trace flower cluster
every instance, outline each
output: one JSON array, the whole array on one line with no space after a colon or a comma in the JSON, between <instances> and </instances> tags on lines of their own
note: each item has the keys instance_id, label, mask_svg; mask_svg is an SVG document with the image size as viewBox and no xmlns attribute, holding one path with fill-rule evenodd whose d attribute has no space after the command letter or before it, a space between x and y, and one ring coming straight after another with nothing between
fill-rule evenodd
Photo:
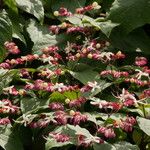
<instances>
[{"instance_id":1,"label":"flower cluster","mask_svg":"<svg viewBox=\"0 0 150 150\"><path fill-rule=\"evenodd\" d=\"M67 10L67 8L62 7L58 10L60 11L54 11L54 16L58 17L59 16L64 16L62 17L67 16L71 16L73 14Z\"/></svg>"},{"instance_id":2,"label":"flower cluster","mask_svg":"<svg viewBox=\"0 0 150 150\"><path fill-rule=\"evenodd\" d=\"M136 123L137 122L135 118L131 116L132 117L128 117L124 120L116 121L115 120L114 125L117 129L118 128L120 127L121 129L127 132L132 132L133 128L133 127Z\"/></svg>"},{"instance_id":3,"label":"flower cluster","mask_svg":"<svg viewBox=\"0 0 150 150\"><path fill-rule=\"evenodd\" d=\"M0 118L0 125L7 125L11 123L9 119L10 118Z\"/></svg>"},{"instance_id":4,"label":"flower cluster","mask_svg":"<svg viewBox=\"0 0 150 150\"><path fill-rule=\"evenodd\" d=\"M19 107L12 104L10 100L6 99L2 99L4 100L0 100L0 113L6 114L5 113L11 114L15 114L19 113L20 109Z\"/></svg>"},{"instance_id":5,"label":"flower cluster","mask_svg":"<svg viewBox=\"0 0 150 150\"><path fill-rule=\"evenodd\" d=\"M82 14L88 11L90 11L96 9L100 9L101 7L97 2L93 2L92 4L81 8L77 8L76 11L77 14Z\"/></svg>"},{"instance_id":6,"label":"flower cluster","mask_svg":"<svg viewBox=\"0 0 150 150\"><path fill-rule=\"evenodd\" d=\"M147 64L148 62L148 60L144 57L136 57L135 61L135 65L139 66L143 66Z\"/></svg>"},{"instance_id":7,"label":"flower cluster","mask_svg":"<svg viewBox=\"0 0 150 150\"><path fill-rule=\"evenodd\" d=\"M88 118L87 115L82 114L79 112L72 112L74 113L71 112L72 117L70 118L70 122L74 125L79 125L81 121L82 122L86 122Z\"/></svg>"},{"instance_id":8,"label":"flower cluster","mask_svg":"<svg viewBox=\"0 0 150 150\"><path fill-rule=\"evenodd\" d=\"M51 132L50 131L49 136L50 136L58 142L67 142L71 139L70 138L68 135L59 133Z\"/></svg>"},{"instance_id":9,"label":"flower cluster","mask_svg":"<svg viewBox=\"0 0 150 150\"><path fill-rule=\"evenodd\" d=\"M92 136L94 137L87 137L81 134L79 134L78 137L78 145L80 145L84 147L88 147L92 145L93 143L97 143L100 144L104 143L104 139L103 141L100 137L94 136L96 137Z\"/></svg>"},{"instance_id":10,"label":"flower cluster","mask_svg":"<svg viewBox=\"0 0 150 150\"><path fill-rule=\"evenodd\" d=\"M35 80L33 85L33 83L30 83L26 84L25 89L34 90L41 90L49 92L53 92L57 91L61 93L65 92L66 91L70 91L77 90L78 88L78 86L77 85L71 86L69 86L71 85L67 86L62 83L58 83L54 84L50 82L46 82L43 80L37 79L39 80Z\"/></svg>"},{"instance_id":11,"label":"flower cluster","mask_svg":"<svg viewBox=\"0 0 150 150\"><path fill-rule=\"evenodd\" d=\"M116 136L116 135L113 129L112 128L104 127L99 127L97 132L104 135L105 138L115 138Z\"/></svg>"},{"instance_id":12,"label":"flower cluster","mask_svg":"<svg viewBox=\"0 0 150 150\"><path fill-rule=\"evenodd\" d=\"M104 77L105 76L111 75L112 76L115 78L126 77L130 76L129 75L129 73L124 71L120 72L121 71L111 70L105 70L101 72L100 75Z\"/></svg>"},{"instance_id":13,"label":"flower cluster","mask_svg":"<svg viewBox=\"0 0 150 150\"><path fill-rule=\"evenodd\" d=\"M112 109L110 110L118 111L122 108L122 104L121 103L113 102L108 102L104 100L101 100L97 102L92 101L91 104L95 106L97 106L101 109L103 109L107 111L107 109Z\"/></svg>"},{"instance_id":14,"label":"flower cluster","mask_svg":"<svg viewBox=\"0 0 150 150\"><path fill-rule=\"evenodd\" d=\"M72 10L63 3L52 15L47 14L43 16L47 18L53 17L52 22L48 23L44 17L44 23L49 24L48 33L43 32L41 24L36 27L36 19L34 28L37 28L36 33L40 32L40 38L35 42L28 34L24 36L26 41L30 38L30 43L25 44L21 42L17 44L18 39L12 39L16 42L4 42L4 46L6 50L6 54L0 58L0 98L0 126L5 128L10 127L13 136L13 129L17 126L22 134L26 129L31 132L32 140L30 144L37 143L35 135L40 135L40 138L45 138L44 142L45 146L49 145L56 146L65 146L70 143L69 148L78 149L92 149L105 142L104 146L112 147L120 140L129 141L128 135L131 134L130 138L134 137L134 127L139 133L138 137L142 132L143 136L142 145L149 142L148 135L144 135L144 131L140 126L140 118L144 118L148 120L149 116L150 80L150 70L148 58L140 56L131 56L133 62L125 61L122 60L128 56L128 52L125 54L112 45L111 41L108 36L104 36L105 33L103 27L106 22L111 25L111 21L107 19L105 9L102 1L90 3L88 0L85 5L79 4L79 8ZM21 49L23 44L27 50ZM137 143L133 138L131 143ZM45 6L44 11L49 12ZM37 46L42 48L36 50ZM29 31L25 26L25 31ZM23 142L23 147L27 146ZM100 23L101 29L99 28ZM52 24L54 22L57 24Z\"/></svg>"},{"instance_id":15,"label":"flower cluster","mask_svg":"<svg viewBox=\"0 0 150 150\"><path fill-rule=\"evenodd\" d=\"M49 104L49 108L52 110L64 110L64 107L62 103L57 102L53 102Z\"/></svg>"},{"instance_id":16,"label":"flower cluster","mask_svg":"<svg viewBox=\"0 0 150 150\"><path fill-rule=\"evenodd\" d=\"M42 77L47 77L45 78L50 79L52 77L58 76L63 74L63 72L60 68L52 71L53 70L51 70L47 68L39 70L40 73L38 73L38 76L44 78Z\"/></svg>"},{"instance_id":17,"label":"flower cluster","mask_svg":"<svg viewBox=\"0 0 150 150\"><path fill-rule=\"evenodd\" d=\"M69 103L69 107L71 108L72 107L82 107L80 106L86 102L86 99L84 97L80 97L80 98L73 100L70 101L70 99L68 103Z\"/></svg>"},{"instance_id":18,"label":"flower cluster","mask_svg":"<svg viewBox=\"0 0 150 150\"><path fill-rule=\"evenodd\" d=\"M17 45L13 42L6 41L4 44L5 48L7 49L9 53L14 54L19 54L20 52L20 51Z\"/></svg>"}]
</instances>

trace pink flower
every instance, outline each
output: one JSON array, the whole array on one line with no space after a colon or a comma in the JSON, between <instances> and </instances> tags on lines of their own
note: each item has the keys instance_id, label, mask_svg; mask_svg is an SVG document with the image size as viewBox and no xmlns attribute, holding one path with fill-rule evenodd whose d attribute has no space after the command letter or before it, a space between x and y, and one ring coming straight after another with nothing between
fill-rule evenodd
<instances>
[{"instance_id":1,"label":"pink flower","mask_svg":"<svg viewBox=\"0 0 150 150\"><path fill-rule=\"evenodd\" d=\"M115 59L124 59L125 58L125 54L124 54L120 51L118 51L114 56Z\"/></svg>"},{"instance_id":2,"label":"pink flower","mask_svg":"<svg viewBox=\"0 0 150 150\"><path fill-rule=\"evenodd\" d=\"M99 137L95 136L89 137L85 137L85 136L80 134L79 136L78 134L78 145L86 147L88 147L94 143L97 143L100 144L105 142Z\"/></svg>"},{"instance_id":3,"label":"pink flower","mask_svg":"<svg viewBox=\"0 0 150 150\"><path fill-rule=\"evenodd\" d=\"M0 125L6 125L11 123L9 119L7 118L1 118L0 121Z\"/></svg>"},{"instance_id":4,"label":"pink flower","mask_svg":"<svg viewBox=\"0 0 150 150\"><path fill-rule=\"evenodd\" d=\"M62 104L58 102L53 102L49 104L49 108L53 110L64 110L64 108L63 104Z\"/></svg>"},{"instance_id":5,"label":"pink flower","mask_svg":"<svg viewBox=\"0 0 150 150\"><path fill-rule=\"evenodd\" d=\"M7 113L14 114L18 113L20 108L14 105L12 105L11 101L7 99L4 99L0 101L0 112L3 113Z\"/></svg>"},{"instance_id":6,"label":"pink flower","mask_svg":"<svg viewBox=\"0 0 150 150\"><path fill-rule=\"evenodd\" d=\"M123 105L129 107L130 106L134 106L135 105L135 101L132 99L126 99L123 103Z\"/></svg>"},{"instance_id":7,"label":"pink flower","mask_svg":"<svg viewBox=\"0 0 150 150\"><path fill-rule=\"evenodd\" d=\"M86 29L83 27L69 27L67 30L68 35L70 33L76 32L80 32L85 33Z\"/></svg>"},{"instance_id":8,"label":"pink flower","mask_svg":"<svg viewBox=\"0 0 150 150\"><path fill-rule=\"evenodd\" d=\"M13 86L9 86L11 87L3 88L4 94L10 94L16 96L19 94L19 93L15 87Z\"/></svg>"},{"instance_id":9,"label":"pink flower","mask_svg":"<svg viewBox=\"0 0 150 150\"><path fill-rule=\"evenodd\" d=\"M91 5L88 6L80 8L77 8L76 11L77 14L82 14L86 12L87 11L89 11L95 8Z\"/></svg>"},{"instance_id":10,"label":"pink flower","mask_svg":"<svg viewBox=\"0 0 150 150\"><path fill-rule=\"evenodd\" d=\"M125 77L129 76L129 73L127 72L123 72L112 70L105 70L101 72L100 75L103 76L112 75L114 78Z\"/></svg>"},{"instance_id":11,"label":"pink flower","mask_svg":"<svg viewBox=\"0 0 150 150\"><path fill-rule=\"evenodd\" d=\"M106 127L101 127L98 129L98 133L100 133L104 134L106 129Z\"/></svg>"},{"instance_id":12,"label":"pink flower","mask_svg":"<svg viewBox=\"0 0 150 150\"><path fill-rule=\"evenodd\" d=\"M1 63L0 65L0 68L6 69L10 69L11 67L9 63L3 62L5 63Z\"/></svg>"},{"instance_id":13,"label":"pink flower","mask_svg":"<svg viewBox=\"0 0 150 150\"><path fill-rule=\"evenodd\" d=\"M99 133L103 134L106 138L112 138L116 137L116 135L113 129L111 128L104 127L100 127L98 130L98 134Z\"/></svg>"},{"instance_id":14,"label":"pink flower","mask_svg":"<svg viewBox=\"0 0 150 150\"><path fill-rule=\"evenodd\" d=\"M123 130L127 132L131 132L133 129L133 127L136 123L136 119L135 118L131 116L132 117L127 117L126 120L122 121L120 125L120 126Z\"/></svg>"},{"instance_id":15,"label":"pink flower","mask_svg":"<svg viewBox=\"0 0 150 150\"><path fill-rule=\"evenodd\" d=\"M123 89L122 92L117 98L119 98L121 102L122 102L124 106L133 106L137 104L137 101L134 95L128 92L127 90Z\"/></svg>"},{"instance_id":16,"label":"pink flower","mask_svg":"<svg viewBox=\"0 0 150 150\"><path fill-rule=\"evenodd\" d=\"M132 124L133 125L135 125L137 121L136 120L135 118L131 116L132 117L127 117L125 121Z\"/></svg>"},{"instance_id":17,"label":"pink flower","mask_svg":"<svg viewBox=\"0 0 150 150\"><path fill-rule=\"evenodd\" d=\"M59 16L71 16L73 14L66 9L68 8L61 7L59 10Z\"/></svg>"},{"instance_id":18,"label":"pink flower","mask_svg":"<svg viewBox=\"0 0 150 150\"><path fill-rule=\"evenodd\" d=\"M122 107L123 106L119 103L115 102L108 102L104 100L102 100L95 102L91 102L91 104L97 106L101 109L106 109L104 110L108 109L111 109L117 111L119 111Z\"/></svg>"},{"instance_id":19,"label":"pink flower","mask_svg":"<svg viewBox=\"0 0 150 150\"><path fill-rule=\"evenodd\" d=\"M59 48L58 47L53 45L54 46L45 47L47 48L42 49L43 53L53 53L57 51L58 51Z\"/></svg>"},{"instance_id":20,"label":"pink flower","mask_svg":"<svg viewBox=\"0 0 150 150\"><path fill-rule=\"evenodd\" d=\"M53 34L58 34L61 28L59 26L55 25L50 26L49 29ZM44 52L44 53L46 53ZM45 50L44 50L45 51Z\"/></svg>"},{"instance_id":21,"label":"pink flower","mask_svg":"<svg viewBox=\"0 0 150 150\"><path fill-rule=\"evenodd\" d=\"M82 107L80 106L86 102L86 99L83 97L81 97L75 100L71 100L69 103L69 107Z\"/></svg>"},{"instance_id":22,"label":"pink flower","mask_svg":"<svg viewBox=\"0 0 150 150\"><path fill-rule=\"evenodd\" d=\"M63 142L61 143L65 142L68 142L70 140L70 136L66 134L63 134L54 132L50 132L49 135L50 136L53 138L58 142Z\"/></svg>"},{"instance_id":23,"label":"pink flower","mask_svg":"<svg viewBox=\"0 0 150 150\"><path fill-rule=\"evenodd\" d=\"M38 128L38 126L37 122L31 122L29 125L30 128Z\"/></svg>"},{"instance_id":24,"label":"pink flower","mask_svg":"<svg viewBox=\"0 0 150 150\"><path fill-rule=\"evenodd\" d=\"M139 66L143 66L147 64L148 62L148 60L144 57L136 57L135 60L135 65Z\"/></svg>"},{"instance_id":25,"label":"pink flower","mask_svg":"<svg viewBox=\"0 0 150 150\"><path fill-rule=\"evenodd\" d=\"M146 97L150 97L150 90L148 89L149 90L144 90L144 94Z\"/></svg>"},{"instance_id":26,"label":"pink flower","mask_svg":"<svg viewBox=\"0 0 150 150\"><path fill-rule=\"evenodd\" d=\"M127 132L131 132L133 128L133 125L129 123L125 122L122 122L120 126L123 130Z\"/></svg>"},{"instance_id":27,"label":"pink flower","mask_svg":"<svg viewBox=\"0 0 150 150\"><path fill-rule=\"evenodd\" d=\"M17 45L13 42L8 42L8 41L4 43L5 48L12 54L19 54L20 52L19 48L17 47L19 46L15 46Z\"/></svg>"},{"instance_id":28,"label":"pink flower","mask_svg":"<svg viewBox=\"0 0 150 150\"><path fill-rule=\"evenodd\" d=\"M86 122L88 118L87 115L84 115L79 112L75 112L75 113L70 119L71 123L73 123L75 125L79 125L81 121L82 122Z\"/></svg>"},{"instance_id":29,"label":"pink flower","mask_svg":"<svg viewBox=\"0 0 150 150\"><path fill-rule=\"evenodd\" d=\"M20 76L23 77L30 78L30 75L27 69L21 69L20 72Z\"/></svg>"},{"instance_id":30,"label":"pink flower","mask_svg":"<svg viewBox=\"0 0 150 150\"><path fill-rule=\"evenodd\" d=\"M54 124L59 125L63 125L67 124L67 117L65 112L63 111L59 111L55 112L54 116L55 122L54 120Z\"/></svg>"},{"instance_id":31,"label":"pink flower","mask_svg":"<svg viewBox=\"0 0 150 150\"><path fill-rule=\"evenodd\" d=\"M105 130L104 135L106 138L112 138L116 137L116 135L113 129L111 128L109 128Z\"/></svg>"}]
</instances>

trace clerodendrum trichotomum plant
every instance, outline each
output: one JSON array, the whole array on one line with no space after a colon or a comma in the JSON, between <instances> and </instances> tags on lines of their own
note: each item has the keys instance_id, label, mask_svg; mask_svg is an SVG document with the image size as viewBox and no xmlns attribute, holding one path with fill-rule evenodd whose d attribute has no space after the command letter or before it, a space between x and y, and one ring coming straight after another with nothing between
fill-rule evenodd
<instances>
[{"instance_id":1,"label":"clerodendrum trichotomum plant","mask_svg":"<svg viewBox=\"0 0 150 150\"><path fill-rule=\"evenodd\" d=\"M150 150L150 59L149 61L150 47L150 0L88 0L0 0L0 101L0 146L2 150L97 150Z\"/></svg>"}]
</instances>

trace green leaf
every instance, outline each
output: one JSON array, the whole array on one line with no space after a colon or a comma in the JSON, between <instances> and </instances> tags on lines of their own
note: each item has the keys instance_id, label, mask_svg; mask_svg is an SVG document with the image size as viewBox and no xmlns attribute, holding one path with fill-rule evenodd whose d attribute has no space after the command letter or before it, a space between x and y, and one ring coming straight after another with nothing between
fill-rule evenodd
<instances>
[{"instance_id":1,"label":"green leaf","mask_svg":"<svg viewBox=\"0 0 150 150\"><path fill-rule=\"evenodd\" d=\"M52 102L61 102L65 101L66 97L62 94L58 92L53 92L50 96L50 97L49 101Z\"/></svg>"},{"instance_id":2,"label":"green leaf","mask_svg":"<svg viewBox=\"0 0 150 150\"><path fill-rule=\"evenodd\" d=\"M83 114L87 115L88 121L90 121L96 124L97 124L96 116L93 114L89 113L85 113Z\"/></svg>"},{"instance_id":3,"label":"green leaf","mask_svg":"<svg viewBox=\"0 0 150 150\"><path fill-rule=\"evenodd\" d=\"M53 139L49 140L51 139L48 139L45 145L45 150L50 150L51 148L58 147L62 147L73 143L69 142L71 141L65 142L57 142L57 141Z\"/></svg>"},{"instance_id":4,"label":"green leaf","mask_svg":"<svg viewBox=\"0 0 150 150\"><path fill-rule=\"evenodd\" d=\"M21 109L23 113L26 113L32 110L36 110L35 109L37 110L43 107L44 107L48 106L49 102L49 100L45 99L39 99L35 97L31 98L32 97L23 97L25 98L21 98Z\"/></svg>"},{"instance_id":5,"label":"green leaf","mask_svg":"<svg viewBox=\"0 0 150 150\"><path fill-rule=\"evenodd\" d=\"M115 146L116 150L140 150L137 145L133 145L130 143L123 141L119 142L118 142L114 144L113 145Z\"/></svg>"},{"instance_id":6,"label":"green leaf","mask_svg":"<svg viewBox=\"0 0 150 150\"><path fill-rule=\"evenodd\" d=\"M74 12L75 12L75 9L81 7L83 7L85 4L86 0L62 0L64 1L56 0L51 0L52 10L55 11L60 9L60 7L64 7L68 9L69 11Z\"/></svg>"},{"instance_id":7,"label":"green leaf","mask_svg":"<svg viewBox=\"0 0 150 150\"><path fill-rule=\"evenodd\" d=\"M74 62L76 63L69 62L68 65L69 69L72 69L67 71L71 74L71 75L82 83L85 84L89 81L94 81L95 79L98 75L98 74L97 72L92 70L93 68L90 67L90 66L83 63L78 63Z\"/></svg>"},{"instance_id":8,"label":"green leaf","mask_svg":"<svg viewBox=\"0 0 150 150\"><path fill-rule=\"evenodd\" d=\"M0 55L1 53L0 58L0 62L4 59L6 51L5 52L4 46L3 46L6 41L10 41L12 38L12 25L9 19L6 14L2 13L0 13Z\"/></svg>"},{"instance_id":9,"label":"green leaf","mask_svg":"<svg viewBox=\"0 0 150 150\"><path fill-rule=\"evenodd\" d=\"M43 5L41 0L15 0L18 7L24 11L33 15L40 21L42 22L44 18L44 10Z\"/></svg>"},{"instance_id":10,"label":"green leaf","mask_svg":"<svg viewBox=\"0 0 150 150\"><path fill-rule=\"evenodd\" d=\"M139 126L141 130L147 134L149 137L150 135L150 120L148 119L143 118L141 117L137 117L137 121Z\"/></svg>"},{"instance_id":11,"label":"green leaf","mask_svg":"<svg viewBox=\"0 0 150 150\"><path fill-rule=\"evenodd\" d=\"M63 93L64 96L69 99L72 100L78 99L80 94L79 91L67 91Z\"/></svg>"},{"instance_id":12,"label":"green leaf","mask_svg":"<svg viewBox=\"0 0 150 150\"><path fill-rule=\"evenodd\" d=\"M0 47L0 62L2 62L5 57L5 50L1 45Z\"/></svg>"},{"instance_id":13,"label":"green leaf","mask_svg":"<svg viewBox=\"0 0 150 150\"><path fill-rule=\"evenodd\" d=\"M95 150L102 150L100 149L107 150L116 150L116 149L113 145L106 143L102 144L95 144L93 145L94 149Z\"/></svg>"},{"instance_id":14,"label":"green leaf","mask_svg":"<svg viewBox=\"0 0 150 150\"><path fill-rule=\"evenodd\" d=\"M55 45L57 43L56 38L56 37L57 36L53 35L54 36L50 35L48 28L49 27L42 26L34 21L35 20L31 20L27 28L27 32L28 32L31 39L34 43L33 49L33 53L35 54L39 54L43 53L41 51L41 49L46 47L48 46Z\"/></svg>"},{"instance_id":15,"label":"green leaf","mask_svg":"<svg viewBox=\"0 0 150 150\"><path fill-rule=\"evenodd\" d=\"M12 34L13 38L16 38L20 40L24 43L26 43L25 39L23 35L23 27L24 21L19 15L15 13L11 10L7 10L7 13L9 17L12 24Z\"/></svg>"},{"instance_id":16,"label":"green leaf","mask_svg":"<svg viewBox=\"0 0 150 150\"><path fill-rule=\"evenodd\" d=\"M102 32L108 37L110 36L112 29L119 25L118 23L114 23L109 20L108 21L100 22L98 24Z\"/></svg>"},{"instance_id":17,"label":"green leaf","mask_svg":"<svg viewBox=\"0 0 150 150\"><path fill-rule=\"evenodd\" d=\"M8 85L9 87L9 83L13 80L13 78L17 73L17 71L15 70L7 71L9 70L0 69L0 94L2 94L3 90L3 88L7 87Z\"/></svg>"},{"instance_id":18,"label":"green leaf","mask_svg":"<svg viewBox=\"0 0 150 150\"><path fill-rule=\"evenodd\" d=\"M150 16L149 18L150 10L150 0L115 0L110 10L108 17L113 22L117 23L121 23L122 30L126 33L128 33L134 29L136 28L144 25L150 23Z\"/></svg>"},{"instance_id":19,"label":"green leaf","mask_svg":"<svg viewBox=\"0 0 150 150\"><path fill-rule=\"evenodd\" d=\"M115 143L113 145L108 143L100 144L95 144L93 145L94 149L95 150L101 150L99 149L108 150L139 150L138 146L130 144L130 143L123 141Z\"/></svg>"},{"instance_id":20,"label":"green leaf","mask_svg":"<svg viewBox=\"0 0 150 150\"><path fill-rule=\"evenodd\" d=\"M4 3L12 10L16 13L18 13L18 9L16 5L16 2L13 0L5 0Z\"/></svg>"},{"instance_id":21,"label":"green leaf","mask_svg":"<svg viewBox=\"0 0 150 150\"><path fill-rule=\"evenodd\" d=\"M91 92L90 97L92 97L96 95L101 92L113 84L111 83L109 83L103 80L99 80L97 86L99 86L92 91Z\"/></svg>"},{"instance_id":22,"label":"green leaf","mask_svg":"<svg viewBox=\"0 0 150 150\"><path fill-rule=\"evenodd\" d=\"M130 51L134 52L138 49L147 54L150 54L149 48L150 46L150 38L145 32L142 28L137 28L139 29L134 30L127 35L124 35L124 33L120 27L118 28L117 26L117 28L113 30L111 35L110 37L112 41L112 44L116 47L123 50L123 51L127 51L130 52Z\"/></svg>"},{"instance_id":23,"label":"green leaf","mask_svg":"<svg viewBox=\"0 0 150 150\"><path fill-rule=\"evenodd\" d=\"M92 81L94 81L96 77L98 74L97 72L90 70L84 70L80 72L76 72L70 71L69 72L71 75L82 83L85 84L87 84L87 82Z\"/></svg>"},{"instance_id":24,"label":"green leaf","mask_svg":"<svg viewBox=\"0 0 150 150\"><path fill-rule=\"evenodd\" d=\"M142 137L142 132L138 130L135 129L133 132L132 136L135 143L138 145L141 143Z\"/></svg>"},{"instance_id":25,"label":"green leaf","mask_svg":"<svg viewBox=\"0 0 150 150\"><path fill-rule=\"evenodd\" d=\"M82 26L83 26L82 20L85 16L86 15L81 15L75 14L75 15L67 17L64 19L75 25Z\"/></svg>"},{"instance_id":26,"label":"green leaf","mask_svg":"<svg viewBox=\"0 0 150 150\"><path fill-rule=\"evenodd\" d=\"M4 128L0 127L0 146L5 150L23 150L23 146L19 138L17 131L13 131L13 133L10 128L11 127L6 126L8 127Z\"/></svg>"}]
</instances>

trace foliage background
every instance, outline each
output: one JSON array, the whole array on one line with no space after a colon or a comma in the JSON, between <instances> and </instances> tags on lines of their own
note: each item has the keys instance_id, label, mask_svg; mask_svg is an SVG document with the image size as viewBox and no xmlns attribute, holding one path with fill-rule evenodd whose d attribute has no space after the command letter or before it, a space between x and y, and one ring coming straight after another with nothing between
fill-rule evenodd
<instances>
[{"instance_id":1,"label":"foliage background","mask_svg":"<svg viewBox=\"0 0 150 150\"><path fill-rule=\"evenodd\" d=\"M12 121L11 126L1 126L0 135L0 144L3 149L7 150L40 149L48 149L59 146L68 149L76 148L74 143L63 145L53 141L53 144L44 138L47 133L54 130L54 126L49 126L45 128L32 129L16 122L22 120L23 114L30 114L51 113L46 106L53 101L62 101L64 104L66 98L72 99L76 99L75 91L66 93L66 95L55 93L47 93L39 91L30 91L27 95L23 96L17 95L18 96L6 95L3 93L3 89L14 84L19 91L28 82L32 83L38 78L37 75L42 68L48 68L53 71L59 68L65 73L53 79L49 80L54 83L61 82L72 85L77 84L82 87L90 81L96 81L100 84L98 90L93 92L90 96L84 95L89 101L93 98L105 99L106 100L115 101L116 99L111 95L109 91L119 86L119 90L126 87L131 92L139 96L144 90L149 88L149 86L142 88L138 86L125 84L122 78L117 80L111 79L101 79L98 75L100 71L112 69L120 70L122 66L128 66L127 71L132 70L141 69L134 66L134 60L136 56L145 56L149 59L150 51L150 0L95 0L10 0L0 0L0 63L4 62L8 59L13 59L30 54L36 54L41 55L43 51L40 51L46 47L55 45L59 47L59 53L64 59L64 63L60 62L58 66L42 63L39 61L30 62L24 65L17 65L13 68L9 69L0 69L0 94L1 99L8 98L12 99L13 103L20 108L20 113L16 115L0 113L1 118L6 117L13 118ZM125 145L125 149L136 149L140 148L149 149L149 134L150 125L149 116L145 116L143 110L142 104L137 107L135 108L127 108L119 113L120 118L130 112L134 117L138 117L138 123L132 133L130 134L119 131L122 138L117 137L115 141L108 140L107 143L100 145L96 144L88 148L96 150L101 148L110 149L120 149L123 144ZM77 61L69 61L65 58L66 54L64 49L67 47L68 42L72 43L73 42L83 45L87 38L93 39L97 39L101 41L108 41L112 44L106 48L106 52L116 53L120 50L127 55L127 59L105 64L88 58ZM86 36L82 33L68 34L63 30L58 34L52 34L49 29L49 26L54 25L61 25L64 21L76 27L81 27L86 26L90 27L94 30L91 35ZM97 2L102 7L97 10L88 11L81 17L72 16L62 17L54 15L54 12L59 10L61 6L66 8L74 14L76 9L92 4L93 2ZM78 110L84 113L87 113L92 116L89 122L94 124L98 124L99 118L106 124L118 115L113 114L111 119L105 119L105 115L100 113L99 110L91 109L88 101L85 106L84 110L80 109ZM5 41L12 41L17 45L21 52L20 54L16 55L9 54L4 45ZM26 79L19 77L20 68L28 68L28 71L33 75L31 79ZM149 107L148 98L144 104L144 107L146 107L147 115L149 115ZM72 128L68 125L69 130L76 132L81 129ZM66 111L69 112L71 108L67 108ZM88 129L83 124L82 128Z\"/></svg>"}]
</instances>

